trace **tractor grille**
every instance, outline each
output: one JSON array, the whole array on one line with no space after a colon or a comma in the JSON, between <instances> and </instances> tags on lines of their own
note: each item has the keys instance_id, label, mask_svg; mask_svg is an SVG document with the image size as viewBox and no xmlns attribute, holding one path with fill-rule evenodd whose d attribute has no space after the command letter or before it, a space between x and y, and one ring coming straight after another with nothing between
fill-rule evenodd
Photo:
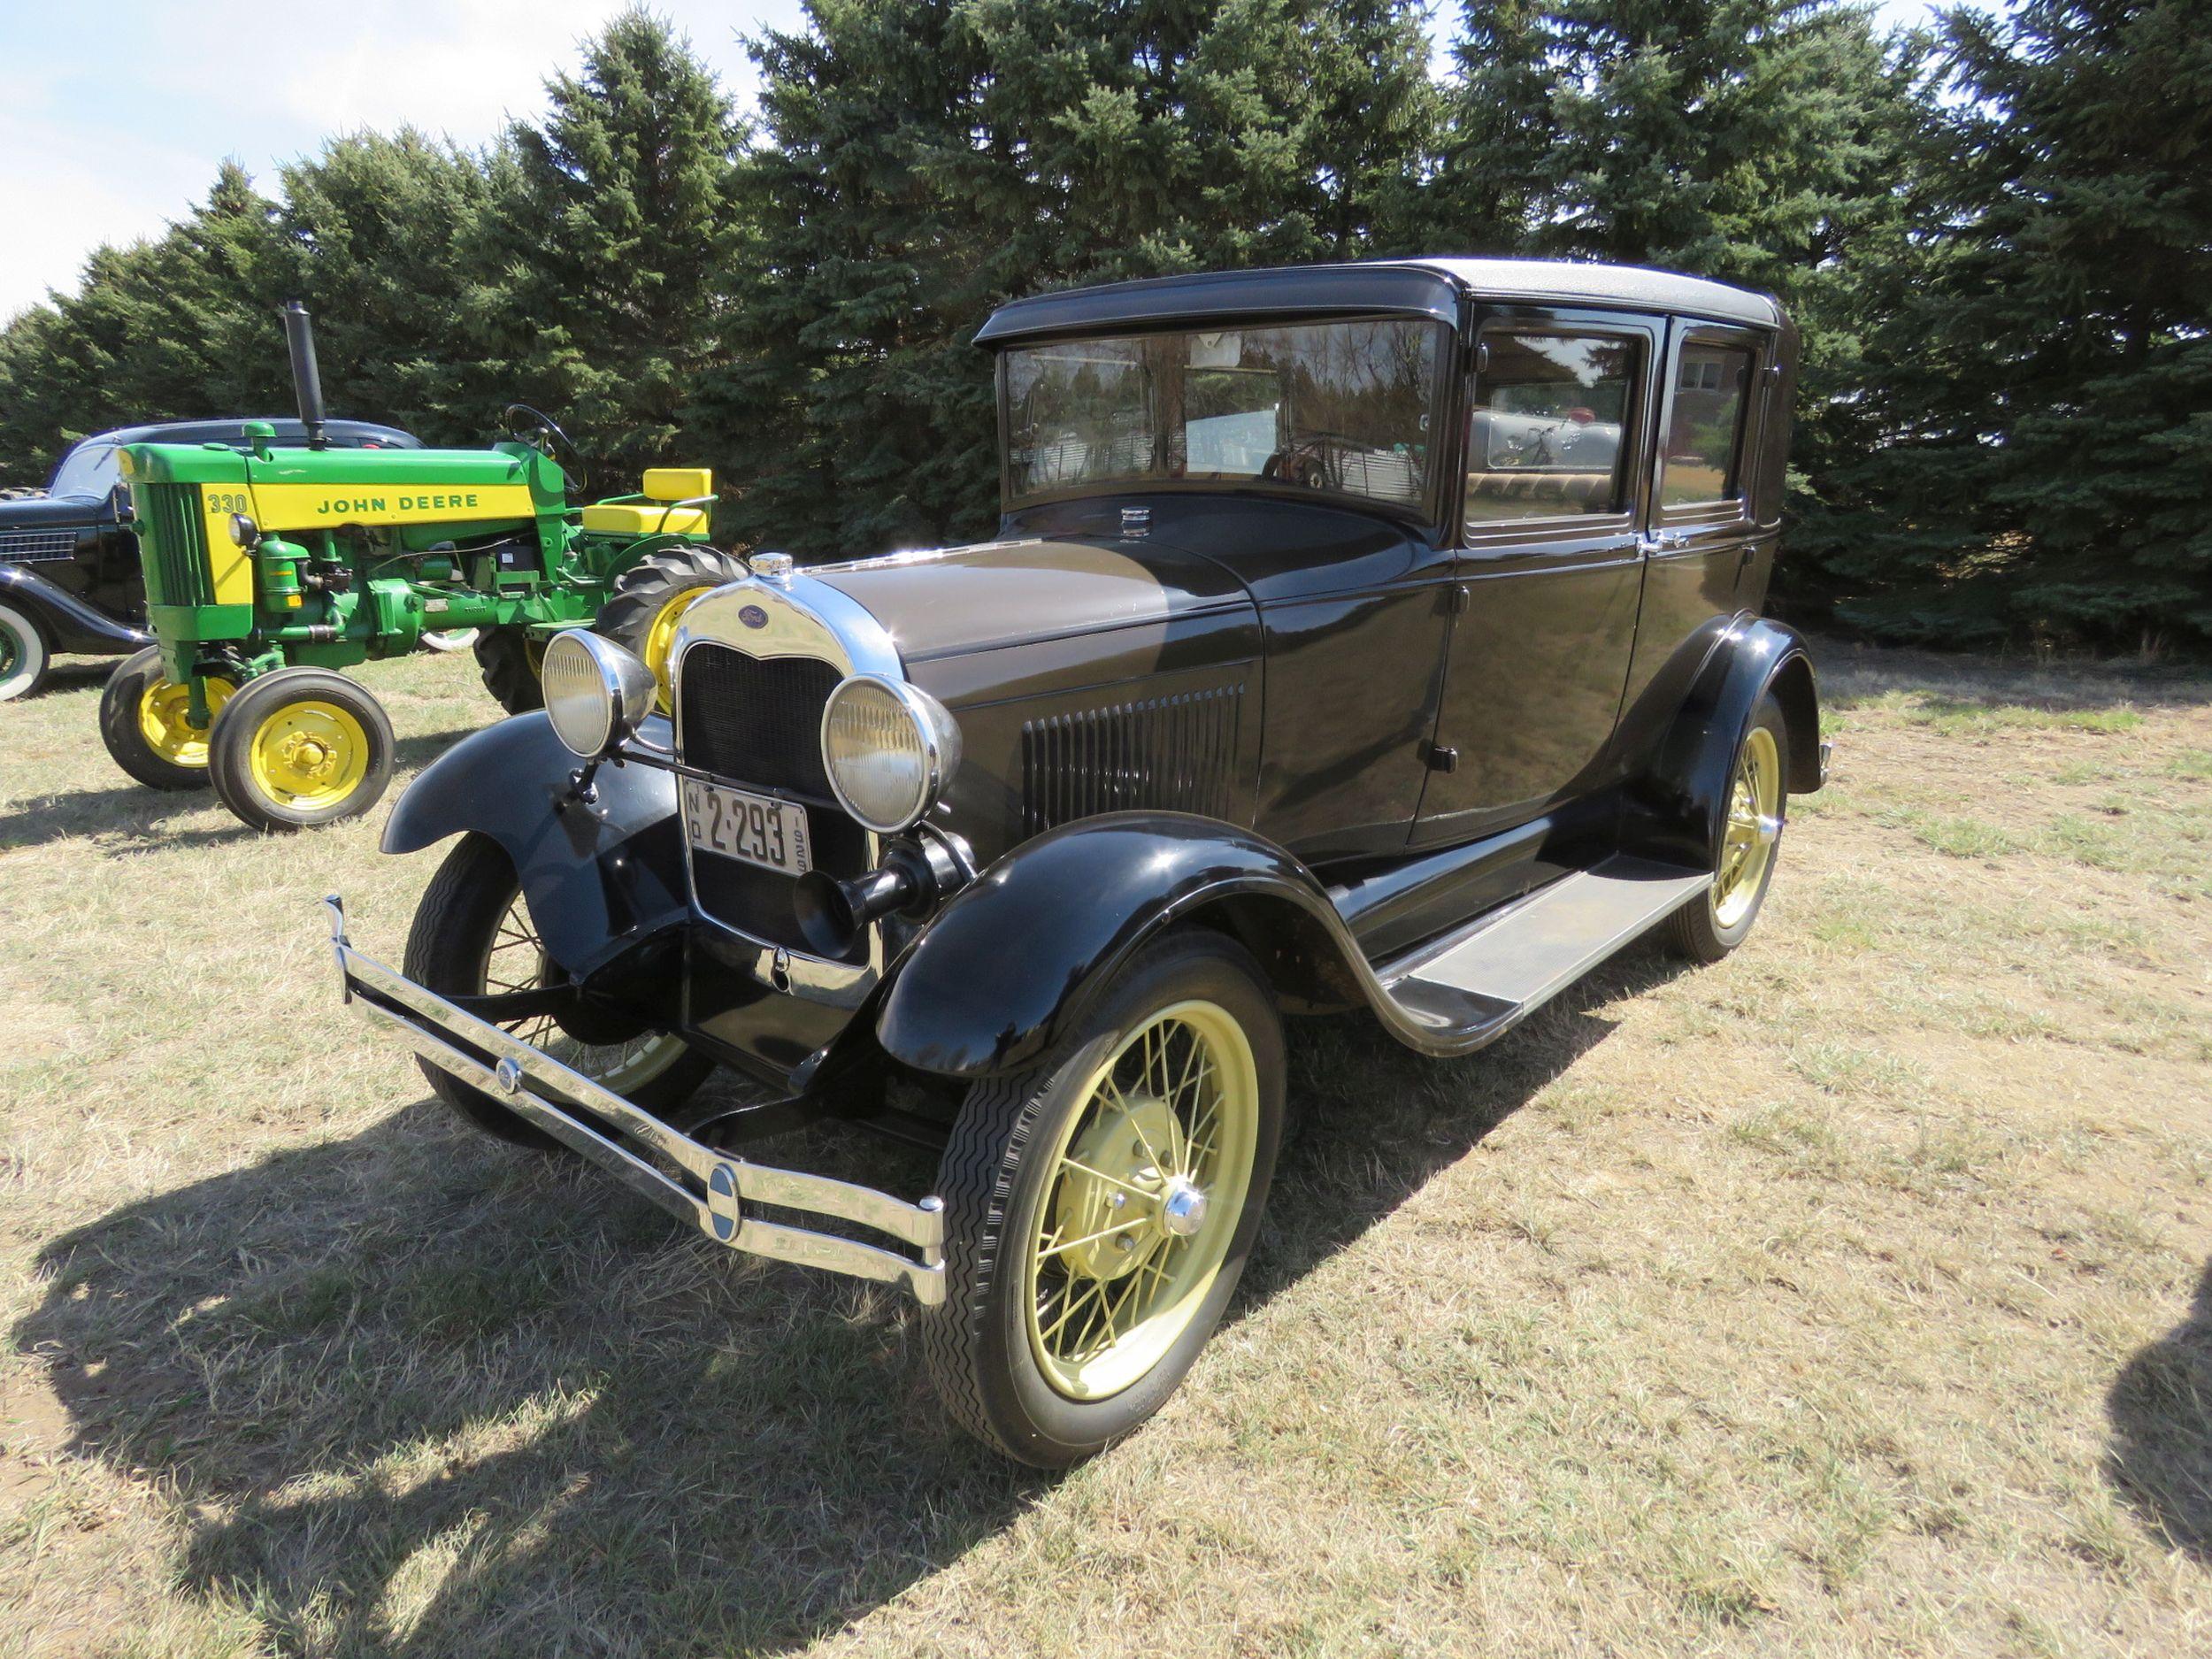
<instances>
[{"instance_id":1,"label":"tractor grille","mask_svg":"<svg viewBox=\"0 0 2212 1659\"><path fill-rule=\"evenodd\" d=\"M1165 810L1225 817L1244 687L1239 684L1028 721L1021 731L1025 833L1032 834L1089 816L1125 810Z\"/></svg>"},{"instance_id":2,"label":"tractor grille","mask_svg":"<svg viewBox=\"0 0 2212 1659\"><path fill-rule=\"evenodd\" d=\"M821 759L819 733L824 705L842 676L833 664L810 658L755 658L726 646L701 642L682 657L678 689L682 739L681 760L738 787L757 787L795 795L806 803L815 866L841 879L867 871L868 833L836 804ZM692 856L694 892L703 913L757 940L814 955L797 926L791 901L795 881L774 871L694 849ZM853 954L864 959L864 941Z\"/></svg>"},{"instance_id":3,"label":"tractor grille","mask_svg":"<svg viewBox=\"0 0 2212 1659\"><path fill-rule=\"evenodd\" d=\"M0 532L0 561L27 562L68 559L74 555L80 533L73 528L59 529Z\"/></svg>"},{"instance_id":4,"label":"tractor grille","mask_svg":"<svg viewBox=\"0 0 2212 1659\"><path fill-rule=\"evenodd\" d=\"M197 485L156 482L137 484L134 488L149 603L154 605L193 606L215 603Z\"/></svg>"}]
</instances>

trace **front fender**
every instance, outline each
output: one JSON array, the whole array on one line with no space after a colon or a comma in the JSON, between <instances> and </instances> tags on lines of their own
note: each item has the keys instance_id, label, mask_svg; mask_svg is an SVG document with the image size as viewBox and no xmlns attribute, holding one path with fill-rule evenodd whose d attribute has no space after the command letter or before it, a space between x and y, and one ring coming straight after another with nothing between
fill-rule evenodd
<instances>
[{"instance_id":1,"label":"front fender","mask_svg":"<svg viewBox=\"0 0 2212 1659\"><path fill-rule=\"evenodd\" d=\"M580 763L554 733L548 716L536 712L510 718L465 737L422 772L403 794L385 827L381 846L386 853L411 853L460 833L484 833L505 849L518 872L524 901L545 949L557 965L581 979L630 945L688 915L687 887L674 779L653 767L606 764L597 769L592 802L577 801L570 780ZM646 741L666 745L667 723L656 718L646 723Z\"/></svg>"},{"instance_id":2,"label":"front fender","mask_svg":"<svg viewBox=\"0 0 2212 1659\"><path fill-rule=\"evenodd\" d=\"M47 579L17 564L0 563L0 597L35 614L64 650L132 652L155 641L152 634L107 616Z\"/></svg>"},{"instance_id":3,"label":"front fender","mask_svg":"<svg viewBox=\"0 0 2212 1659\"><path fill-rule=\"evenodd\" d=\"M1043 833L1015 849L952 899L902 959L879 1009L875 1032L884 1051L906 1065L943 1075L972 1077L1019 1069L1039 1059L1132 953L1179 918L1234 898L1279 902L1294 908L1338 955L1357 951L1318 881L1294 856L1248 829L1185 813L1124 812L1084 819Z\"/></svg>"},{"instance_id":4,"label":"front fender","mask_svg":"<svg viewBox=\"0 0 2212 1659\"><path fill-rule=\"evenodd\" d=\"M1645 810L1639 839L1647 855L1694 868L1709 867L1717 853L1724 824L1737 749L1761 700L1771 690L1783 705L1788 730L1787 787L1800 793L1820 787L1818 707L1814 675L1805 641L1795 629L1772 619L1748 616L1737 618L1703 664L1667 733L1639 794Z\"/></svg>"}]
</instances>

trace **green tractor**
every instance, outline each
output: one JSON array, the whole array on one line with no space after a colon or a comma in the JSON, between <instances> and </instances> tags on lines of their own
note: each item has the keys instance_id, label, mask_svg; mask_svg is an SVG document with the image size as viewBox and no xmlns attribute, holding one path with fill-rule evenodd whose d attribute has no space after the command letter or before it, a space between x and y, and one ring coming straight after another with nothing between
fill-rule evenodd
<instances>
[{"instance_id":1,"label":"green tractor","mask_svg":"<svg viewBox=\"0 0 2212 1659\"><path fill-rule=\"evenodd\" d=\"M361 814L380 799L393 769L393 727L376 697L336 670L449 641L471 629L487 689L512 714L542 706L538 671L546 641L563 629L595 626L652 664L667 696L667 653L684 609L712 588L747 573L741 559L707 545L713 484L705 468L648 469L641 493L580 506L569 501L580 479L574 447L553 419L518 403L507 410L508 439L480 449L338 449L321 442L325 418L308 313L296 300L282 310L308 448L274 449L250 425L254 449L150 444L127 447L120 463L132 493L155 643L119 664L104 693L99 724L111 757L134 780L160 789L212 787L239 818L263 830L295 830Z\"/></svg>"}]
</instances>

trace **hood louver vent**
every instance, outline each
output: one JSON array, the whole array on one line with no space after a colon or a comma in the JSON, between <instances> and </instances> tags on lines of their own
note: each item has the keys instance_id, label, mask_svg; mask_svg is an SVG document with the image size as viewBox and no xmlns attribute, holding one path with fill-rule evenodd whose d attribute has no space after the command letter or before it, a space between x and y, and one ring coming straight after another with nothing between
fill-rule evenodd
<instances>
[{"instance_id":1,"label":"hood louver vent","mask_svg":"<svg viewBox=\"0 0 2212 1659\"><path fill-rule=\"evenodd\" d=\"M1140 700L1026 722L1022 730L1024 828L1028 835L1096 814L1134 810L1175 810L1225 818L1244 689L1243 683L1161 698Z\"/></svg>"}]
</instances>

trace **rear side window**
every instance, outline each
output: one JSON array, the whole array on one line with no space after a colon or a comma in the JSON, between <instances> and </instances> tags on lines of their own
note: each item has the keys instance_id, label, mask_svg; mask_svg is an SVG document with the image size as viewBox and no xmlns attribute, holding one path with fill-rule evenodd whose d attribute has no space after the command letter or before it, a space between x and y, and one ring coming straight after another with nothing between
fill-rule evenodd
<instances>
[{"instance_id":1,"label":"rear side window","mask_svg":"<svg viewBox=\"0 0 2212 1659\"><path fill-rule=\"evenodd\" d=\"M1684 345L1678 360L1665 445L1661 504L1669 507L1728 501L1741 495L1741 442L1753 357L1748 349L1691 342Z\"/></svg>"},{"instance_id":2,"label":"rear side window","mask_svg":"<svg viewBox=\"0 0 2212 1659\"><path fill-rule=\"evenodd\" d=\"M1470 528L1486 524L1614 512L1625 506L1630 414L1640 367L1640 341L1613 334L1495 329L1485 332L1470 421L1464 516Z\"/></svg>"}]
</instances>

